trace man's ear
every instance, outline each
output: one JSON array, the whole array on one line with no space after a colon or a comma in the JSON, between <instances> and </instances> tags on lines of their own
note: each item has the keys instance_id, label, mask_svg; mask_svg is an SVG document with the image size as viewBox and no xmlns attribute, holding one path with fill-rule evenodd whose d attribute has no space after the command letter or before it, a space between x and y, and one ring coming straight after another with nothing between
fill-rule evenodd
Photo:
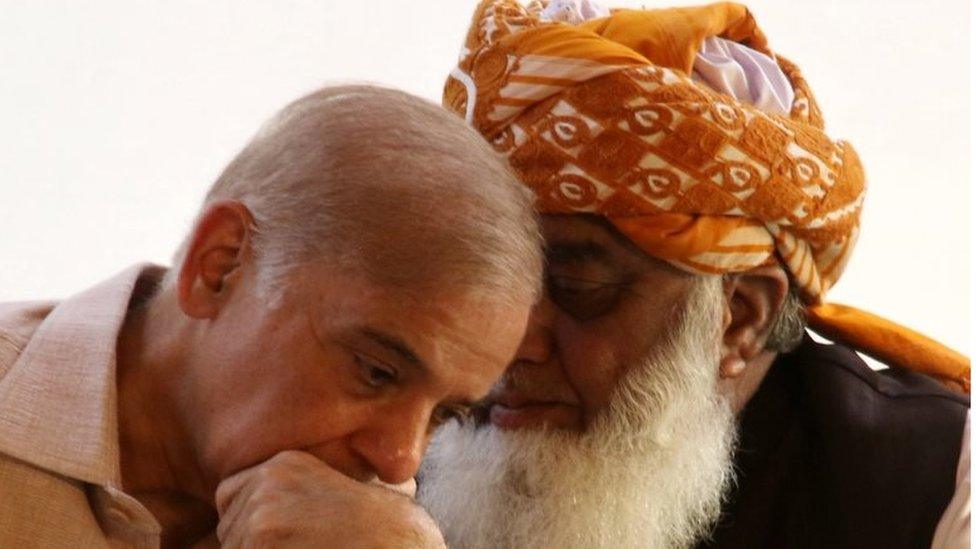
<instances>
[{"instance_id":1,"label":"man's ear","mask_svg":"<svg viewBox=\"0 0 976 549\"><path fill-rule=\"evenodd\" d=\"M201 319L214 317L226 299L228 291L240 272L239 268L250 251L253 217L245 205L236 201L221 201L210 204L198 219L182 261L177 282L177 297L180 307L188 316Z\"/></svg>"},{"instance_id":2,"label":"man's ear","mask_svg":"<svg viewBox=\"0 0 976 549\"><path fill-rule=\"evenodd\" d=\"M727 276L723 282L723 289L727 305L725 313L719 376L725 378L735 378L742 375L750 361L761 353L764 349L774 321L786 297L789 286L789 279L780 265L767 265Z\"/></svg>"}]
</instances>

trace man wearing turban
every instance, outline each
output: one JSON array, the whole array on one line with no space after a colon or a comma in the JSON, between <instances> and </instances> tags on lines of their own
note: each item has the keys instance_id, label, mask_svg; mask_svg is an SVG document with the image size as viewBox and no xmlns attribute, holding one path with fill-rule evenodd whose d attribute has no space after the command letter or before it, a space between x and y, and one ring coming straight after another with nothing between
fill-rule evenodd
<instances>
[{"instance_id":1,"label":"man wearing turban","mask_svg":"<svg viewBox=\"0 0 976 549\"><path fill-rule=\"evenodd\" d=\"M453 547L923 547L969 546L969 359L930 339L861 310L825 302L854 249L865 192L864 172L852 145L826 135L822 113L798 67L773 51L747 8L731 3L676 9L606 10L587 0L520 3L513 0L484 0L476 11L458 63L445 86L444 105L467 119L506 159L524 184L534 191L547 243L547 297L538 304L521 348L475 421L448 425L437 434L422 471L420 496ZM868 367L854 351L869 354L890 367L879 372ZM836 343L816 343L806 327Z\"/></svg>"}]
</instances>

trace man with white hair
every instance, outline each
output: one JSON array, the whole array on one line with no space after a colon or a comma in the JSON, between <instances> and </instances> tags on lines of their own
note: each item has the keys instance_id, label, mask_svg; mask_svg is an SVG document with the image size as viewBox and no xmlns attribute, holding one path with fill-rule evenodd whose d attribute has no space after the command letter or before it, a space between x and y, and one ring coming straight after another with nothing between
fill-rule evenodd
<instances>
[{"instance_id":1,"label":"man with white hair","mask_svg":"<svg viewBox=\"0 0 976 549\"><path fill-rule=\"evenodd\" d=\"M454 548L802 547L965 547L969 538L968 359L916 333L858 310L823 302L853 251L865 189L861 165L851 145L826 136L820 111L798 67L772 52L748 9L736 4L653 10L603 10L593 2L484 0L477 9L458 65L445 85L444 106L466 117L505 157L537 199L547 246L547 295L537 307L518 355L473 420L445 426L437 434L422 468L419 496ZM851 349L868 352L893 367L872 372ZM804 333L805 323L844 345L820 345Z\"/></svg>"},{"instance_id":2,"label":"man with white hair","mask_svg":"<svg viewBox=\"0 0 976 549\"><path fill-rule=\"evenodd\" d=\"M444 547L439 532L425 512L406 494L434 426L465 413L471 402L483 397L515 353L540 286L542 259L538 228L526 194L488 145L462 121L437 106L396 91L363 86L326 87L295 102L275 116L232 161L212 187L170 270L142 263L66 301L0 304L0 547L183 547L220 542L227 547L290 546Z\"/></svg>"}]
</instances>

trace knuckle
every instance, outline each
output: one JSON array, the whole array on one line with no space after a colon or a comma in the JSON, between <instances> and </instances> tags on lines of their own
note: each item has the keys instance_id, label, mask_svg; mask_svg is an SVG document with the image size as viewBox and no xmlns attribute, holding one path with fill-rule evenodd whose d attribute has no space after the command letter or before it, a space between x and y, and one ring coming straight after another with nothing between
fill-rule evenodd
<instances>
[{"instance_id":1,"label":"knuckle","mask_svg":"<svg viewBox=\"0 0 976 549\"><path fill-rule=\"evenodd\" d=\"M277 454L268 460L262 465L261 470L262 474L272 479L281 480L289 475L305 470L317 460L313 457L303 452L297 451L284 451Z\"/></svg>"},{"instance_id":2,"label":"knuckle","mask_svg":"<svg viewBox=\"0 0 976 549\"><path fill-rule=\"evenodd\" d=\"M283 465L296 465L305 463L309 456L304 452L293 450L287 450L277 453L270 461Z\"/></svg>"},{"instance_id":3,"label":"knuckle","mask_svg":"<svg viewBox=\"0 0 976 549\"><path fill-rule=\"evenodd\" d=\"M446 547L444 541L443 537L438 527L432 518L422 510L413 505L413 508L401 517L402 522L400 524L399 531L404 535L406 539L411 540L419 547Z\"/></svg>"},{"instance_id":4,"label":"knuckle","mask_svg":"<svg viewBox=\"0 0 976 549\"><path fill-rule=\"evenodd\" d=\"M435 522L424 509L406 497L397 494L396 497L390 498L383 503L388 512L390 522L398 525L399 527L419 533L435 531L433 532L439 532Z\"/></svg>"},{"instance_id":5,"label":"knuckle","mask_svg":"<svg viewBox=\"0 0 976 549\"><path fill-rule=\"evenodd\" d=\"M287 479L288 475L287 470L282 463L274 463L268 462L259 469L257 476L257 480L260 486L271 485L277 485L281 484Z\"/></svg>"},{"instance_id":6,"label":"knuckle","mask_svg":"<svg viewBox=\"0 0 976 549\"><path fill-rule=\"evenodd\" d=\"M273 504L280 499L280 493L275 485L265 483L256 487L251 497L253 502L258 505L266 505Z\"/></svg>"},{"instance_id":7,"label":"knuckle","mask_svg":"<svg viewBox=\"0 0 976 549\"><path fill-rule=\"evenodd\" d=\"M229 502L228 500L229 496L229 490L222 485L218 487L215 493L214 500L215 498L215 503L218 509L222 510L226 508Z\"/></svg>"},{"instance_id":8,"label":"knuckle","mask_svg":"<svg viewBox=\"0 0 976 549\"><path fill-rule=\"evenodd\" d=\"M283 526L277 517L276 513L266 508L259 508L252 513L247 520L246 529L247 538L252 541L268 541L273 539L280 535L283 530Z\"/></svg>"}]
</instances>

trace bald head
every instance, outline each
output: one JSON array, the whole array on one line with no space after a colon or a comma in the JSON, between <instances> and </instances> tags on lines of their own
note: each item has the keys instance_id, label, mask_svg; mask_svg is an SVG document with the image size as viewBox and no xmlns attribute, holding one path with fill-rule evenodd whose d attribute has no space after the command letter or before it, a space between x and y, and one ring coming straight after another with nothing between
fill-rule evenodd
<instances>
[{"instance_id":1,"label":"bald head","mask_svg":"<svg viewBox=\"0 0 976 549\"><path fill-rule=\"evenodd\" d=\"M518 300L534 298L541 272L540 240L528 197L488 145L457 117L430 103L395 90L358 85L325 88L293 102L272 118L225 169L206 197L204 207L221 200L240 201L253 215L253 249L263 287L273 290L288 271L300 265L325 260L362 274L378 284L405 289L450 286L505 290Z\"/></svg>"}]
</instances>

